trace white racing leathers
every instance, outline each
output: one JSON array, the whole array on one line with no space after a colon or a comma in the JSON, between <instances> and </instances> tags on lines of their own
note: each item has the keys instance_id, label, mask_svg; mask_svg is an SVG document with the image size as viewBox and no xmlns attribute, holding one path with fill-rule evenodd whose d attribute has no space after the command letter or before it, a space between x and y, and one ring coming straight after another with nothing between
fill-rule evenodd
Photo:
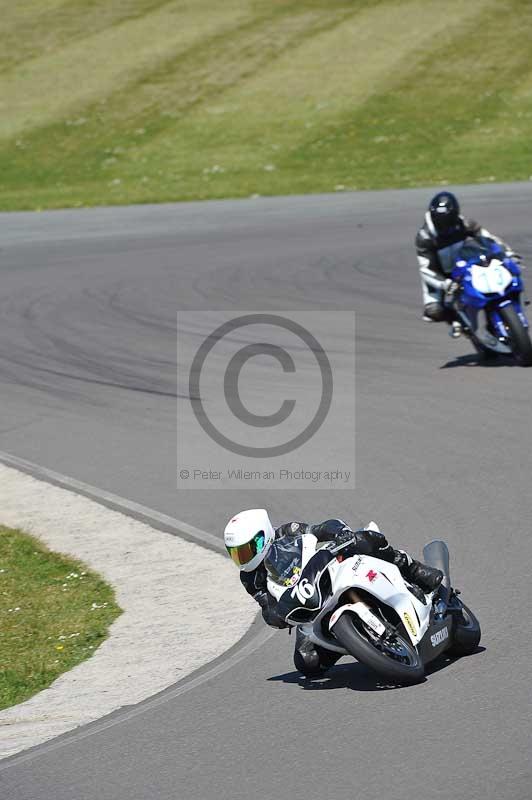
<instances>
[{"instance_id":1,"label":"white racing leathers","mask_svg":"<svg viewBox=\"0 0 532 800\"><path fill-rule=\"evenodd\" d=\"M507 244L474 221L460 216L460 221L456 228L444 237L436 231L429 212L426 212L424 224L416 236L416 248L421 281L425 318L434 321L451 321L452 313L445 308L444 299L445 292L450 284L450 277L460 250L468 237L484 236L491 239L507 249Z\"/></svg>"}]
</instances>

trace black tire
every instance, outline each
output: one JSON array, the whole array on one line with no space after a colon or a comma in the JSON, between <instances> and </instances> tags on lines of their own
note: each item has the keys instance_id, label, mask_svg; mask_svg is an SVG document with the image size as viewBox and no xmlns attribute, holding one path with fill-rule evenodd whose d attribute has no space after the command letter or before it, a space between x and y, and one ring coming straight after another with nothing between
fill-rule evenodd
<instances>
[{"instance_id":1,"label":"black tire","mask_svg":"<svg viewBox=\"0 0 532 800\"><path fill-rule=\"evenodd\" d=\"M500 309L499 312L508 331L511 348L516 359L521 366L532 366L532 343L528 331L523 325L515 309L511 304Z\"/></svg>"},{"instance_id":2,"label":"black tire","mask_svg":"<svg viewBox=\"0 0 532 800\"><path fill-rule=\"evenodd\" d=\"M462 615L455 620L453 631L453 641L451 646L448 651L451 655L460 656L469 655L477 650L481 637L481 628L478 620L471 610L464 604L460 602L462 610Z\"/></svg>"},{"instance_id":3,"label":"black tire","mask_svg":"<svg viewBox=\"0 0 532 800\"><path fill-rule=\"evenodd\" d=\"M392 682L402 684L414 684L423 680L425 671L420 656L406 635L397 634L397 639L410 659L410 663L404 663L396 660L380 650L367 638L359 630L356 625L359 621L349 612L344 612L332 628L332 632L345 649L356 659Z\"/></svg>"}]
</instances>

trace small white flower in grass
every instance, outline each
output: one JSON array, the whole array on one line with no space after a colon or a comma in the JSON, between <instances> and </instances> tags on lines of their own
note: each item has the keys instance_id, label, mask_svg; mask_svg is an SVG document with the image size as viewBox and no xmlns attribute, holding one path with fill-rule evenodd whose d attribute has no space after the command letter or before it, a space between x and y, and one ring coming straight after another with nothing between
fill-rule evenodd
<instances>
[{"instance_id":1,"label":"small white flower in grass","mask_svg":"<svg viewBox=\"0 0 532 800\"><path fill-rule=\"evenodd\" d=\"M65 640L66 638L66 636L65 635L61 635L57 638L60 640Z\"/></svg>"},{"instance_id":2,"label":"small white flower in grass","mask_svg":"<svg viewBox=\"0 0 532 800\"><path fill-rule=\"evenodd\" d=\"M273 164L268 164L263 166L264 171L271 172L276 170L278 168Z\"/></svg>"},{"instance_id":3,"label":"small white flower in grass","mask_svg":"<svg viewBox=\"0 0 532 800\"><path fill-rule=\"evenodd\" d=\"M1 568L3 569L0 569L0 574L2 574L6 572L5 568Z\"/></svg>"},{"instance_id":4,"label":"small white flower in grass","mask_svg":"<svg viewBox=\"0 0 532 800\"><path fill-rule=\"evenodd\" d=\"M15 607L14 610L16 612L20 611L22 609L19 607Z\"/></svg>"},{"instance_id":5,"label":"small white flower in grass","mask_svg":"<svg viewBox=\"0 0 532 800\"><path fill-rule=\"evenodd\" d=\"M93 602L91 606L91 610L94 610L104 608L108 606L108 603L106 602L102 604L99 604L95 602Z\"/></svg>"},{"instance_id":6,"label":"small white flower in grass","mask_svg":"<svg viewBox=\"0 0 532 800\"><path fill-rule=\"evenodd\" d=\"M121 184L121 179L117 178L115 178L107 185L112 186L116 186Z\"/></svg>"}]
</instances>

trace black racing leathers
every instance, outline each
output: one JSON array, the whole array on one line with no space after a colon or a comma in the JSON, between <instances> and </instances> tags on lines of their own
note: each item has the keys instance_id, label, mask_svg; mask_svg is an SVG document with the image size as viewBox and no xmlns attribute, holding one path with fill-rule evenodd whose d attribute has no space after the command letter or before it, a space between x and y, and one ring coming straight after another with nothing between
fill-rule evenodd
<instances>
[{"instance_id":1,"label":"black racing leathers","mask_svg":"<svg viewBox=\"0 0 532 800\"><path fill-rule=\"evenodd\" d=\"M395 564L408 580L421 583L413 573L414 568L419 562L414 561L404 551L392 549L383 533L371 530L352 530L341 519L330 519L317 525L300 522L286 523L275 530L276 539L286 536L298 536L305 533L312 533L319 542L333 542L337 545L345 544L345 549L341 552L347 557L357 554L373 556ZM267 575L265 567L262 563L255 571L240 573L241 582L262 608L262 615L267 624L281 628L287 626L283 619L276 613L277 601L267 592Z\"/></svg>"}]
</instances>

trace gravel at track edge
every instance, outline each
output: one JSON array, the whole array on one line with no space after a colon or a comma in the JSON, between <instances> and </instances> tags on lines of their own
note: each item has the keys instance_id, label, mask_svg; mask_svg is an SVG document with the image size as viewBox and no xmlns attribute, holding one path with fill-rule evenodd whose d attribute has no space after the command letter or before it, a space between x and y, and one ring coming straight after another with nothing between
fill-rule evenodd
<instances>
[{"instance_id":1,"label":"gravel at track edge","mask_svg":"<svg viewBox=\"0 0 532 800\"><path fill-rule=\"evenodd\" d=\"M220 655L242 637L256 616L256 605L242 590L236 569L225 557L194 544L166 534L90 500L0 464L0 522L10 527L20 528L35 535L51 549L80 559L103 576L114 588L123 613L111 626L109 636L88 660L58 678L51 686L20 705L0 711L0 758L4 758L95 720L124 706L137 703L169 686Z\"/></svg>"}]
</instances>

